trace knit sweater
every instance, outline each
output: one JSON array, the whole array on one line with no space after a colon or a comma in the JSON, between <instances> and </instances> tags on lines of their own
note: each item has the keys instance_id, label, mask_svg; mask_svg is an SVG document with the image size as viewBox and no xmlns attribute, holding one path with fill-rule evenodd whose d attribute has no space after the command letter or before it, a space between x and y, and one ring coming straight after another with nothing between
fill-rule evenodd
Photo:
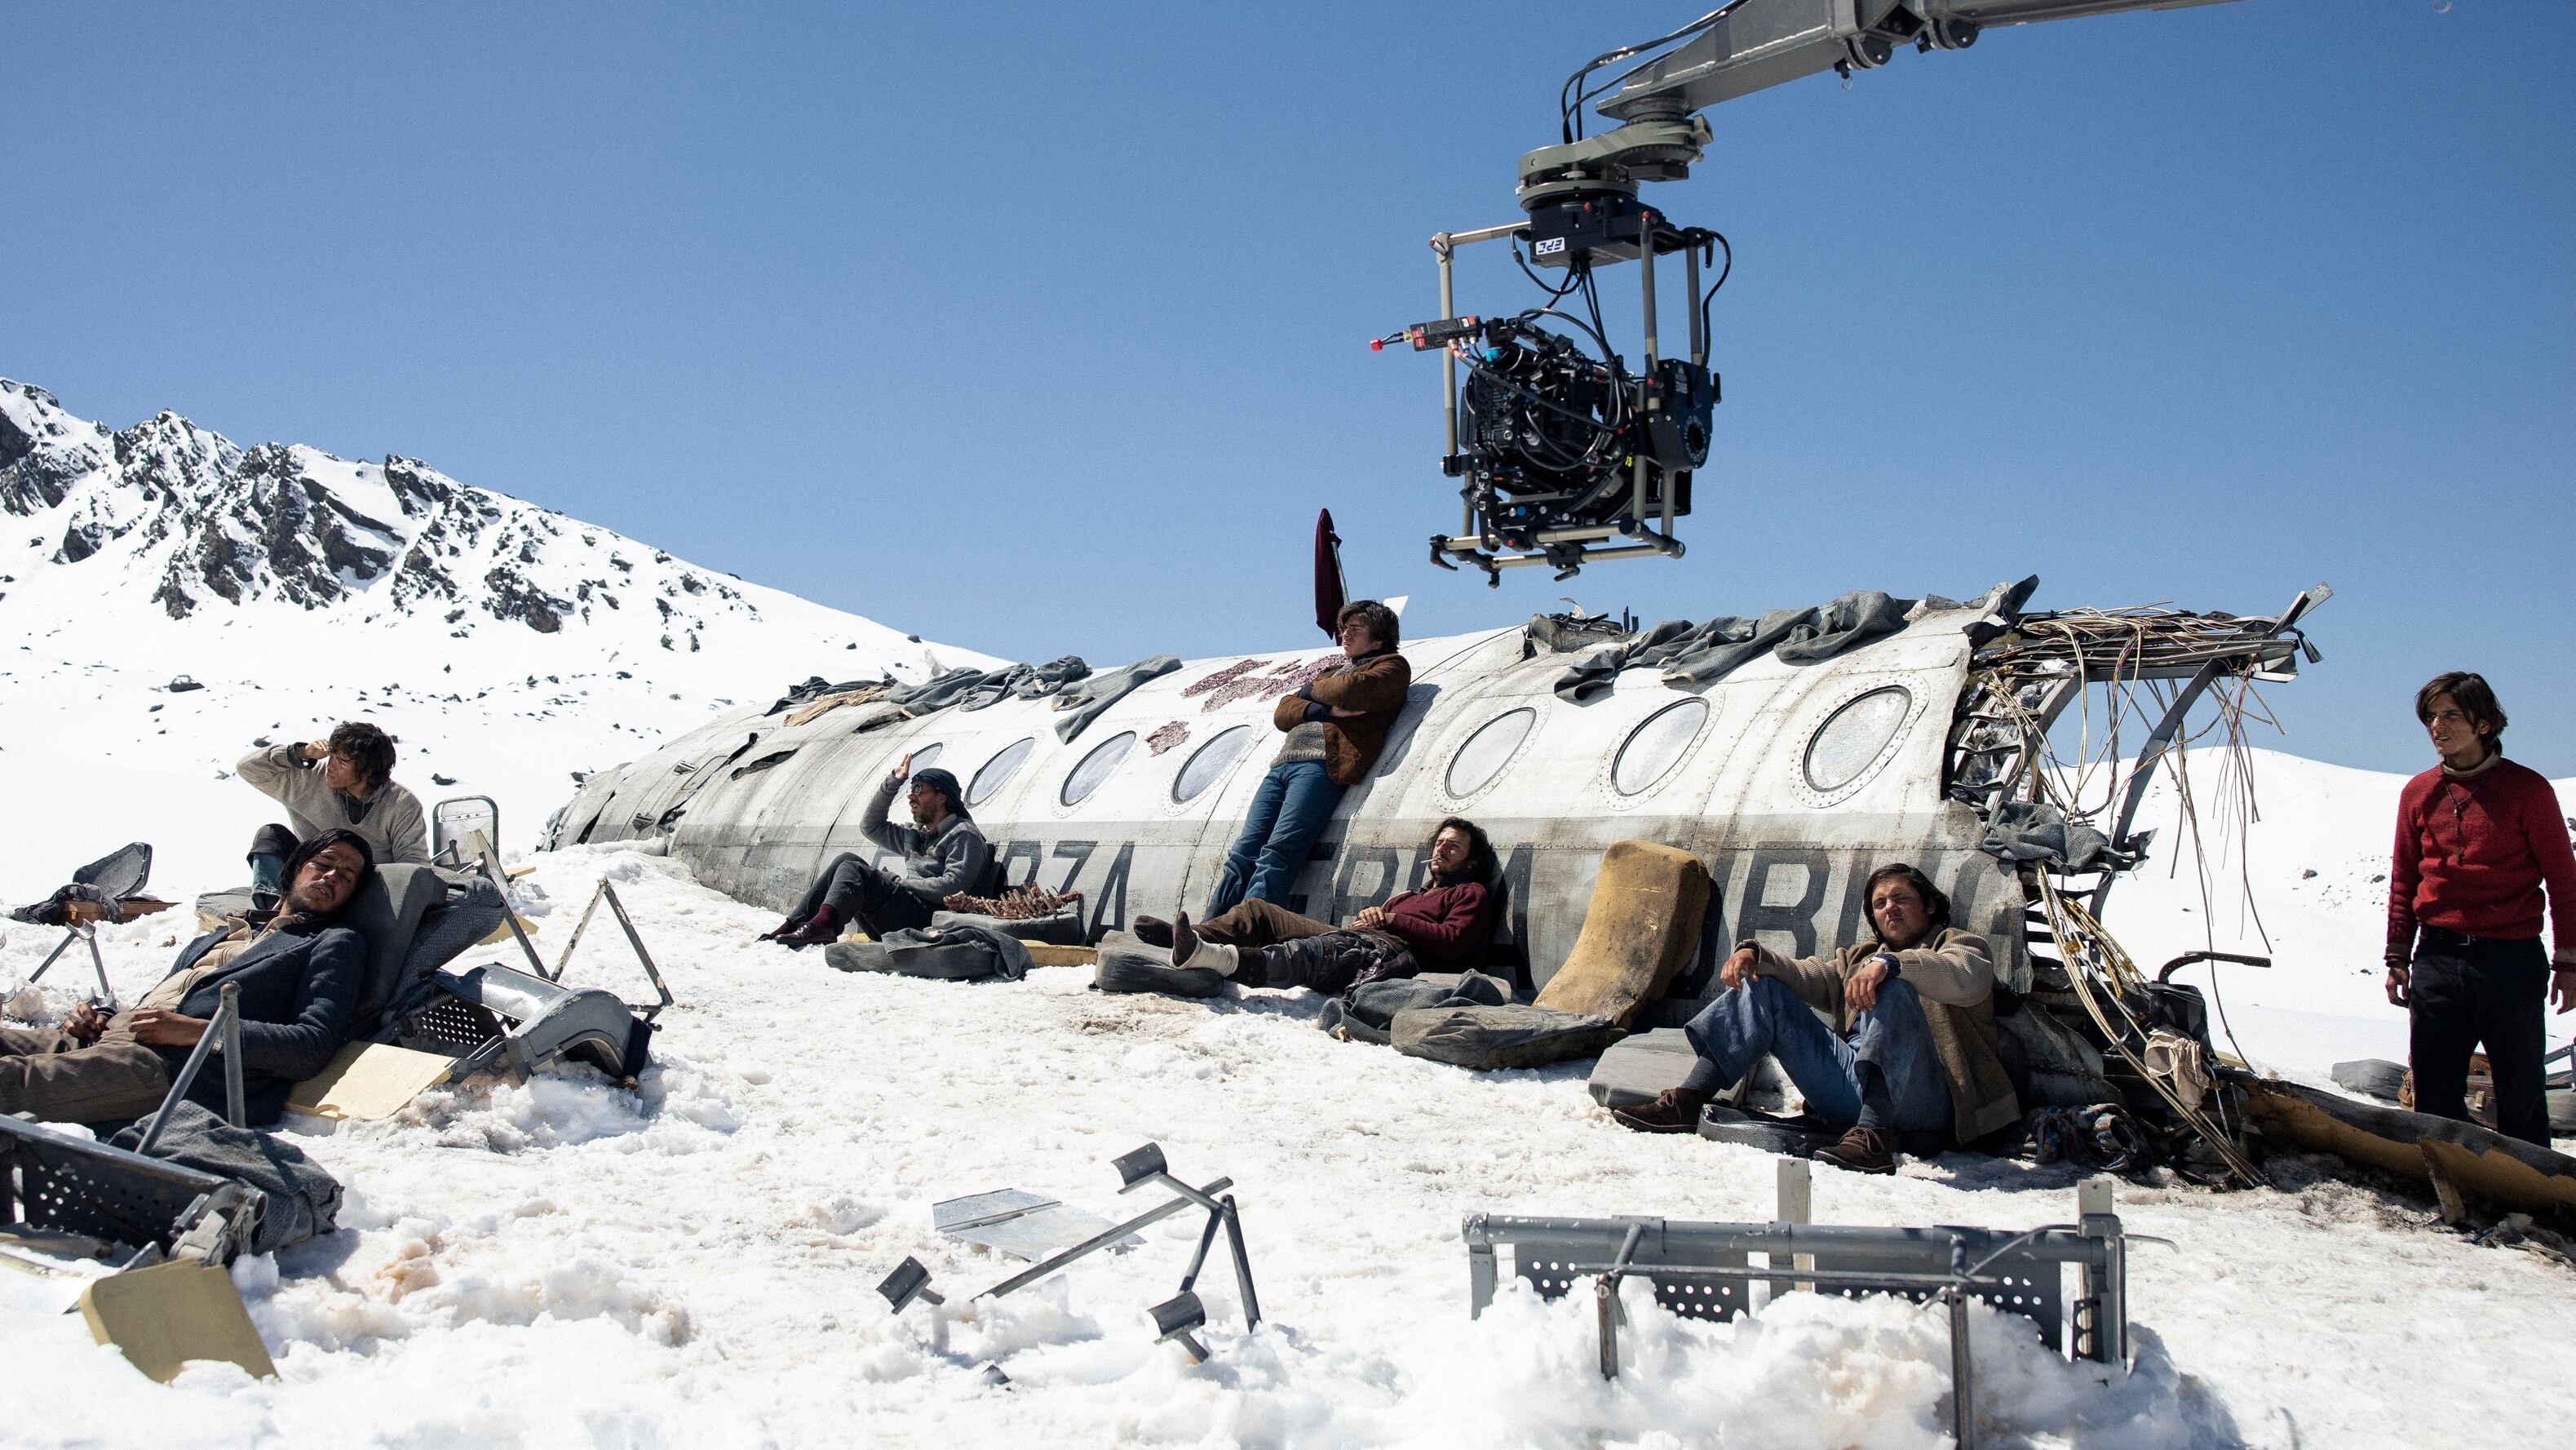
<instances>
[{"instance_id":1,"label":"knit sweater","mask_svg":"<svg viewBox=\"0 0 2576 1450\"><path fill-rule=\"evenodd\" d=\"M2400 794L2389 886L2387 954L2392 961L2411 960L2419 925L2487 938L2536 938L2543 928L2545 888L2558 968L2576 967L2576 852L2554 791L2545 777L2493 754L2487 762L2462 773L2438 766L2411 779Z\"/></svg>"},{"instance_id":2,"label":"knit sweater","mask_svg":"<svg viewBox=\"0 0 2576 1450\"><path fill-rule=\"evenodd\" d=\"M1403 940L1426 970L1454 970L1464 966L1468 958L1491 933L1492 894L1482 882L1462 881L1417 892L1401 893L1384 904L1388 917L1385 929Z\"/></svg>"}]
</instances>

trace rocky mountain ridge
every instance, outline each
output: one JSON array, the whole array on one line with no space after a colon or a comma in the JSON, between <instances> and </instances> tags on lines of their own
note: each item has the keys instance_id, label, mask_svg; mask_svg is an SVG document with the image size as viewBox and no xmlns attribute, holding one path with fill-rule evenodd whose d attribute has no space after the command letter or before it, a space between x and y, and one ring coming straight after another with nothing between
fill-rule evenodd
<instances>
[{"instance_id":1,"label":"rocky mountain ridge","mask_svg":"<svg viewBox=\"0 0 2576 1450\"><path fill-rule=\"evenodd\" d=\"M74 417L41 387L0 378L0 512L33 524L17 572L38 566L152 580L150 599L176 621L212 604L275 600L318 611L355 603L414 614L436 611L460 638L485 625L509 622L547 635L606 611L650 610L662 649L700 650L711 612L759 618L762 609L730 578L685 564L664 552L516 499L460 483L416 459L388 455L381 463L351 462L307 446L268 443L247 449L170 411L120 431Z\"/></svg>"}]
</instances>

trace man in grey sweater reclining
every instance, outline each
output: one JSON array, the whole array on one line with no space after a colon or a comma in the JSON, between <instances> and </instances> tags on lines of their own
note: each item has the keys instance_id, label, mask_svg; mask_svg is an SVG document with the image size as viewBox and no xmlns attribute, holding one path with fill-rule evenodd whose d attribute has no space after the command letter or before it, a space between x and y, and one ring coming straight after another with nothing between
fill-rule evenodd
<instances>
[{"instance_id":1,"label":"man in grey sweater reclining","mask_svg":"<svg viewBox=\"0 0 2576 1450\"><path fill-rule=\"evenodd\" d=\"M908 753L873 796L861 820L864 838L903 857L901 874L872 865L854 853L843 853L826 866L785 921L763 937L796 948L836 941L845 925L854 924L877 938L898 929L926 927L946 896L979 888L993 851L969 815L956 777L945 769L929 768L913 774ZM892 800L908 779L913 826L895 825L888 819Z\"/></svg>"}]
</instances>

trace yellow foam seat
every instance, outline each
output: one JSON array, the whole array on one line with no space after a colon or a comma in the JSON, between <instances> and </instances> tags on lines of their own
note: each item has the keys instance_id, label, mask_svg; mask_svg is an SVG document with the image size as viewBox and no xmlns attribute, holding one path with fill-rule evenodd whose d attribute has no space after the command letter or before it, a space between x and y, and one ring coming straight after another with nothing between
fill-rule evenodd
<instances>
[{"instance_id":1,"label":"yellow foam seat","mask_svg":"<svg viewBox=\"0 0 2576 1450\"><path fill-rule=\"evenodd\" d=\"M1534 1005L1559 1012L1603 1017L1622 1028L1630 1026L1643 1006L1660 998L1696 950L1712 887L1706 867L1692 853L1652 841L1617 841L1606 850L1578 938L1568 957L1537 995Z\"/></svg>"}]
</instances>

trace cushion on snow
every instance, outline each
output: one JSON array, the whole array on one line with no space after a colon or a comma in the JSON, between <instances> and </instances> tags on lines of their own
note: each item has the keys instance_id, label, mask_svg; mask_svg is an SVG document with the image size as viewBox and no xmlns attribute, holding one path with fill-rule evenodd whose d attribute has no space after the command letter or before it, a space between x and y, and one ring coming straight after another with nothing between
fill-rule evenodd
<instances>
[{"instance_id":1,"label":"cushion on snow","mask_svg":"<svg viewBox=\"0 0 2576 1450\"><path fill-rule=\"evenodd\" d=\"M934 911L930 926L965 925L992 931L1024 941L1076 947L1086 945L1087 935L1078 906L1043 916L1031 918L1006 918L974 913Z\"/></svg>"},{"instance_id":2,"label":"cushion on snow","mask_svg":"<svg viewBox=\"0 0 2576 1450\"><path fill-rule=\"evenodd\" d=\"M1620 841L1607 848L1578 938L1569 956L1537 996L1535 1005L1562 1013L1602 1016L1621 1028L1633 1022L1643 1004L1659 999L1695 950L1712 888L1706 867L1690 852L1652 842Z\"/></svg>"},{"instance_id":3,"label":"cushion on snow","mask_svg":"<svg viewBox=\"0 0 2576 1450\"><path fill-rule=\"evenodd\" d=\"M1597 1055L1625 1034L1607 1018L1596 1014L1573 1014L1525 1005L1424 1007L1395 1014L1390 1029L1391 1045L1404 1054L1481 1070L1537 1066L1569 1059Z\"/></svg>"},{"instance_id":4,"label":"cushion on snow","mask_svg":"<svg viewBox=\"0 0 2576 1450\"><path fill-rule=\"evenodd\" d=\"M1587 1086L1595 1101L1611 1109L1632 1108L1652 1101L1663 1091L1680 1086L1698 1059L1681 1028L1665 1028L1632 1035L1604 1050L1591 1075Z\"/></svg>"},{"instance_id":5,"label":"cushion on snow","mask_svg":"<svg viewBox=\"0 0 2576 1450\"><path fill-rule=\"evenodd\" d=\"M1214 997L1224 992L1227 980L1213 971L1175 969L1170 965L1171 949L1154 947L1132 933L1121 931L1106 934L1097 946L1096 989L1109 993L1149 992L1196 998Z\"/></svg>"},{"instance_id":6,"label":"cushion on snow","mask_svg":"<svg viewBox=\"0 0 2576 1450\"><path fill-rule=\"evenodd\" d=\"M839 970L889 973L930 980L979 981L1000 975L1001 963L993 947L970 939L955 942L847 941L832 943L825 948L826 964Z\"/></svg>"},{"instance_id":7,"label":"cushion on snow","mask_svg":"<svg viewBox=\"0 0 2576 1450\"><path fill-rule=\"evenodd\" d=\"M358 1000L355 1021L361 1036L371 1033L394 994L401 965L427 911L444 905L448 888L435 869L426 865L397 863L379 867L345 907L341 921L358 932L369 948L367 975Z\"/></svg>"}]
</instances>

